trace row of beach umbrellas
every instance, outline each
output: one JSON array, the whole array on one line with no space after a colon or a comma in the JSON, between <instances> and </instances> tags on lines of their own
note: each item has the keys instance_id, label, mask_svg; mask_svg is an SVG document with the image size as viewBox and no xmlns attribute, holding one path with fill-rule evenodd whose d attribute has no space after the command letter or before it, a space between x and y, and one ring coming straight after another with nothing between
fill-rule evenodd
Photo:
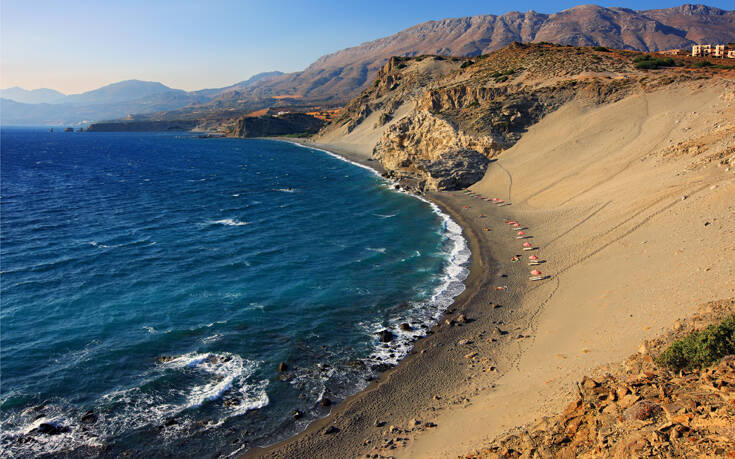
<instances>
[{"instance_id":1,"label":"row of beach umbrellas","mask_svg":"<svg viewBox=\"0 0 735 459\"><path fill-rule=\"evenodd\" d=\"M525 232L529 229L523 225L519 221L508 218L504 218L505 222L515 234L515 239L522 240L533 238ZM500 207L511 204L510 203L496 197L490 198L468 190L464 190L464 193L471 197L493 203ZM542 272L536 268L530 271L529 281L539 281L548 278L548 276L544 276ZM528 256L528 266L537 266L544 262L535 253ZM539 249L535 247L527 240L521 243L521 247L523 251L531 252ZM520 257L515 256L510 260L514 262L519 261Z\"/></svg>"}]
</instances>

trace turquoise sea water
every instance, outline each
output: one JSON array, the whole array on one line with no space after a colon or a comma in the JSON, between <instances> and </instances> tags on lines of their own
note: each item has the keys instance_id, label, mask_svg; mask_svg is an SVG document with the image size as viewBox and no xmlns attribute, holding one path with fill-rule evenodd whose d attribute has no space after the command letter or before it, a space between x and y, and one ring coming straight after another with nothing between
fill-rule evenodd
<instances>
[{"instance_id":1,"label":"turquoise sea water","mask_svg":"<svg viewBox=\"0 0 735 459\"><path fill-rule=\"evenodd\" d=\"M463 288L469 255L458 226L428 203L397 191L373 173L320 151L274 141L199 138L167 133L66 133L4 128L1 133L0 348L0 448L9 456L55 455L116 456L124 451L151 456L225 456L291 436L331 409L319 403L325 398L336 403L365 386L385 364L394 365ZM376 331L390 329L396 337L392 343L380 343ZM290 369L279 374L278 362L285 362ZM413 331L401 331L400 324L409 323Z\"/></svg>"}]
</instances>

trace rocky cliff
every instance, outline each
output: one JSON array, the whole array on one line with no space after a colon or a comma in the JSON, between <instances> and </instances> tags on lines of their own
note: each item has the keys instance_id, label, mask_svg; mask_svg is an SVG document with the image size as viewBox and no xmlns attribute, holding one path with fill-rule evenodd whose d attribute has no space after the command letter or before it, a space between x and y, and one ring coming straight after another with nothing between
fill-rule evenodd
<instances>
[{"instance_id":1,"label":"rocky cliff","mask_svg":"<svg viewBox=\"0 0 735 459\"><path fill-rule=\"evenodd\" d=\"M647 91L681 81L712 77L719 71L729 70L697 67L697 61L685 56L670 62L671 66L657 70L642 69L639 62L650 57L641 53L597 47L579 47L544 44L513 44L499 51L473 58L449 58L440 56L394 57L383 66L371 86L346 105L336 120L321 132L322 138L372 135L375 139L373 154L389 175L418 191L426 189L453 189L467 186L482 177L488 161L478 161L474 152L489 160L516 143L527 129L569 101L576 99L592 105L614 102L636 91Z\"/></svg>"},{"instance_id":2,"label":"rocky cliff","mask_svg":"<svg viewBox=\"0 0 735 459\"><path fill-rule=\"evenodd\" d=\"M323 120L301 113L289 113L275 116L243 117L237 120L234 126L234 130L230 134L237 137L258 137L279 136L301 134L314 134L325 124Z\"/></svg>"},{"instance_id":3,"label":"rocky cliff","mask_svg":"<svg viewBox=\"0 0 735 459\"><path fill-rule=\"evenodd\" d=\"M150 131L188 131L194 129L197 125L197 120L173 120L171 121L117 121L94 123L87 128L87 132L117 132Z\"/></svg>"}]
</instances>

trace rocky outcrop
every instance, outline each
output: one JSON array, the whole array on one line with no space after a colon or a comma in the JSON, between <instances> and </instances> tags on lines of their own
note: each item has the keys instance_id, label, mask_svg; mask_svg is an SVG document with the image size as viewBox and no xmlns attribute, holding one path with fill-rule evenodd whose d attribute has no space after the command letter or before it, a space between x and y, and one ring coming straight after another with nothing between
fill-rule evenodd
<instances>
[{"instance_id":1,"label":"rocky outcrop","mask_svg":"<svg viewBox=\"0 0 735 459\"><path fill-rule=\"evenodd\" d=\"M735 300L723 300L703 305L700 313L682 323L678 322L668 336L645 343L638 352L620 365L605 369L604 376L584 377L577 385L578 397L561 414L540 420L536 425L528 426L493 441L486 449L465 456L469 458L534 457L730 457L735 456L733 420L735 416L735 356L728 356L709 368L677 372L658 365L652 355L658 354L672 342L735 313Z\"/></svg>"},{"instance_id":2,"label":"rocky outcrop","mask_svg":"<svg viewBox=\"0 0 735 459\"><path fill-rule=\"evenodd\" d=\"M325 124L323 120L301 113L288 113L275 116L243 117L237 120L232 135L246 138L290 135L297 134L315 134Z\"/></svg>"},{"instance_id":3,"label":"rocky outcrop","mask_svg":"<svg viewBox=\"0 0 735 459\"><path fill-rule=\"evenodd\" d=\"M436 161L420 161L417 166L418 170L424 173L426 177L425 188L433 190L455 190L465 188L482 179L490 161L487 157L473 150L465 149L445 151Z\"/></svg>"},{"instance_id":4,"label":"rocky outcrop","mask_svg":"<svg viewBox=\"0 0 735 459\"><path fill-rule=\"evenodd\" d=\"M415 169L420 160L437 161L445 151L460 149L471 149L490 157L503 150L503 146L497 143L493 138L486 136L470 136L458 130L446 120L432 114L427 111L419 110L401 119L387 127L374 149L374 156L386 170Z\"/></svg>"},{"instance_id":5,"label":"rocky outcrop","mask_svg":"<svg viewBox=\"0 0 735 459\"><path fill-rule=\"evenodd\" d=\"M171 121L129 121L109 122L93 123L87 129L88 132L128 132L151 131L188 131L194 129L197 125L197 120L175 120Z\"/></svg>"},{"instance_id":6,"label":"rocky outcrop","mask_svg":"<svg viewBox=\"0 0 735 459\"><path fill-rule=\"evenodd\" d=\"M421 110L412 113L387 127L373 151L374 158L378 160L391 178L399 181L406 188L421 192L426 189L437 190L465 188L482 178L489 162L488 158L501 151L502 147L493 138L485 136L470 136L458 130L447 121L428 112Z\"/></svg>"}]
</instances>

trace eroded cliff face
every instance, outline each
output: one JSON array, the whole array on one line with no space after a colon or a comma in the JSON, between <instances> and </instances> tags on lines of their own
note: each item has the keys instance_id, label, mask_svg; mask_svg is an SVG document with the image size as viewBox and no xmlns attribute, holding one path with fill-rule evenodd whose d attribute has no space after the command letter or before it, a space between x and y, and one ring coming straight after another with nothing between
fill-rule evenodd
<instances>
[{"instance_id":1,"label":"eroded cliff face","mask_svg":"<svg viewBox=\"0 0 735 459\"><path fill-rule=\"evenodd\" d=\"M301 113L290 113L277 116L243 117L238 119L231 135L238 137L262 137L301 134L312 134L316 132L324 125L324 121L315 117Z\"/></svg>"},{"instance_id":2,"label":"eroded cliff face","mask_svg":"<svg viewBox=\"0 0 735 459\"><path fill-rule=\"evenodd\" d=\"M489 55L472 58L449 58L438 56L398 57L390 59L381 69L372 86L348 104L336 122L325 128L324 132L342 132L345 137L358 130L363 139L371 131L376 139L372 153L389 175L415 191L471 186L474 176L479 181L487 166L487 161L467 160L476 157L472 151L490 160L515 144L530 127L572 99L592 105L615 102L636 91L647 91L678 82L705 77L700 70L673 68L658 73L638 70L633 59L641 54L635 52L538 44L516 44ZM459 170L451 171L452 164Z\"/></svg>"}]
</instances>

